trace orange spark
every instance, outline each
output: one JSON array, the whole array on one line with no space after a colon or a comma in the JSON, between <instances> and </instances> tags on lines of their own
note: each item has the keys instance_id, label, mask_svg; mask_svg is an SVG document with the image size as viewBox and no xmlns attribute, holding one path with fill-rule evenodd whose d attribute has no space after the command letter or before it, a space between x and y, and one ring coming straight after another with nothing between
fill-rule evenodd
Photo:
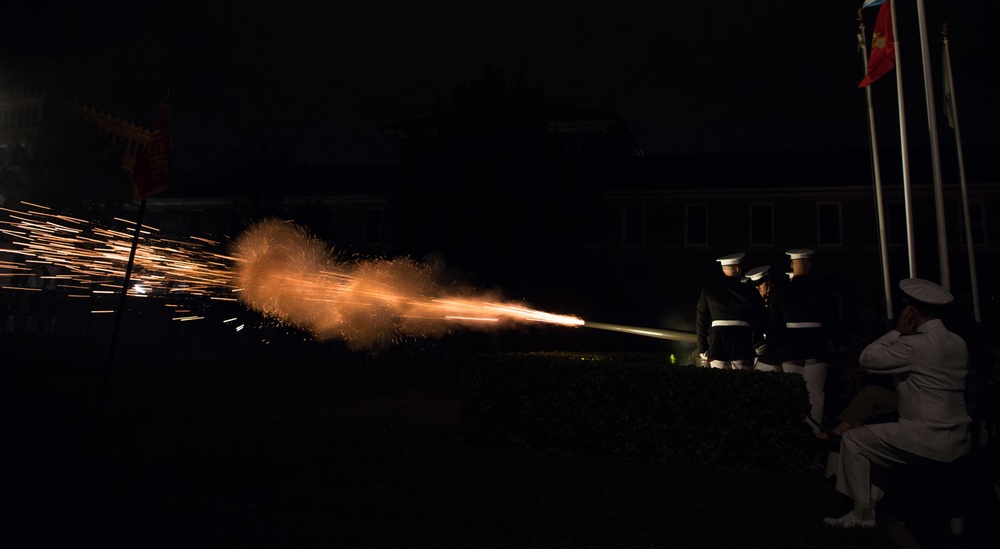
<instances>
[{"instance_id":1,"label":"orange spark","mask_svg":"<svg viewBox=\"0 0 1000 549\"><path fill-rule=\"evenodd\" d=\"M572 326L584 325L580 318L535 310L521 303L505 301L498 295L465 289L447 291L437 282L439 272L409 259L346 261L338 257L326 244L310 236L304 228L282 221L267 221L250 228L231 244L230 253L220 253L221 241L192 236L185 240L160 237L157 229L143 226L134 260L128 297L167 297L178 295L205 297L209 301L238 301L270 318L306 330L319 339L342 338L353 348L364 348L406 337L437 337L458 328L493 329L519 323L539 323ZM116 218L125 228L111 228L60 214L37 204L24 203L28 211L0 208L7 216L0 219L0 234L5 239L2 251L14 259L1 261L2 277L38 275L40 279L62 282L57 287L70 290L74 298L120 293L137 223ZM173 319L183 322L205 318L192 314ZM38 291L42 289L5 286L1 289ZM114 312L107 310L93 310L95 314Z\"/></svg>"}]
</instances>

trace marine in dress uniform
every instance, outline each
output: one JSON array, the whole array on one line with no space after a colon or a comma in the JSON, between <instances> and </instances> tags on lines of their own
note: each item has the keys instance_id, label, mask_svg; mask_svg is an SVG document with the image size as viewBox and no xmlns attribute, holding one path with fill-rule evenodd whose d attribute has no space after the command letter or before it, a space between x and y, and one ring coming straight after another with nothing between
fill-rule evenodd
<instances>
[{"instance_id":1,"label":"marine in dress uniform","mask_svg":"<svg viewBox=\"0 0 1000 549\"><path fill-rule=\"evenodd\" d=\"M872 372L898 375L898 422L865 425L846 431L842 437L836 489L854 500L854 509L841 517L823 519L828 524L840 527L875 526L874 503L881 497L882 491L871 484L870 470L872 466L890 466L914 463L952 462L971 450L970 419L966 409L964 394L967 365L967 348L962 338L948 330L941 321L944 307L953 300L952 295L941 286L925 280L910 278L899 282L906 305L897 322L897 327L866 347L859 358L861 366Z\"/></svg>"},{"instance_id":2,"label":"marine in dress uniform","mask_svg":"<svg viewBox=\"0 0 1000 549\"><path fill-rule=\"evenodd\" d=\"M755 350L757 357L754 366L754 370L777 372L783 371L781 365L782 361L780 353L776 345L770 345L769 334L764 334L764 340L759 339L755 340ZM771 266L765 265L747 271L744 277L744 282L756 288L764 303L765 309L769 309L773 285L769 271Z\"/></svg>"},{"instance_id":3,"label":"marine in dress uniform","mask_svg":"<svg viewBox=\"0 0 1000 549\"><path fill-rule=\"evenodd\" d=\"M741 271L740 264L745 254L738 253L717 258L725 276L716 282L708 285L702 290L697 306L696 331L699 352L712 368L733 369L747 369L752 367L754 354L753 347L754 335L764 333L763 325L767 322L762 298L755 289L741 282Z\"/></svg>"},{"instance_id":4,"label":"marine in dress uniform","mask_svg":"<svg viewBox=\"0 0 1000 549\"><path fill-rule=\"evenodd\" d=\"M784 372L802 375L805 379L810 405L810 415L814 429L820 429L823 424L827 370L828 339L827 332L832 307L830 294L810 276L811 257L814 252L808 249L787 250L793 274L789 282L774 292L769 310L770 321L772 326L772 339L777 345L781 355L781 367Z\"/></svg>"}]
</instances>

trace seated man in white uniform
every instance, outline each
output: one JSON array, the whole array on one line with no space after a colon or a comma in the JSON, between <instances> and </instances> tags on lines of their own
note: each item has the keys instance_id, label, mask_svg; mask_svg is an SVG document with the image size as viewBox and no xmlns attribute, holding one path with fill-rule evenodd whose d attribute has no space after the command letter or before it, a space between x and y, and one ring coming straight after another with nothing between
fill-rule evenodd
<instances>
[{"instance_id":1,"label":"seated man in white uniform","mask_svg":"<svg viewBox=\"0 0 1000 549\"><path fill-rule=\"evenodd\" d=\"M837 473L837 490L851 498L854 504L853 509L841 517L824 519L825 523L838 527L875 526L874 504L882 495L882 490L871 484L871 468L920 463L949 463L968 453L972 447L969 431L970 418L966 409L964 394L967 365L966 342L945 327L941 320L944 307L954 299L943 287L928 281L910 278L899 282L906 306L900 315L896 327L864 349L859 360L861 366L872 372L897 375L899 421L862 426L845 431L840 448L841 458Z\"/></svg>"}]
</instances>

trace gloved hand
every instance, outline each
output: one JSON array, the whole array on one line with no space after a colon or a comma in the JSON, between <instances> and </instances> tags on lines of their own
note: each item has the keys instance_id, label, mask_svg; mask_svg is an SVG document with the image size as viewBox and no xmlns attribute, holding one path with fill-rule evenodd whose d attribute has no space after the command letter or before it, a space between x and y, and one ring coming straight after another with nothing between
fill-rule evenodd
<instances>
[{"instance_id":1,"label":"gloved hand","mask_svg":"<svg viewBox=\"0 0 1000 549\"><path fill-rule=\"evenodd\" d=\"M754 351L756 356L760 356L764 354L768 347L766 340L763 340L754 345Z\"/></svg>"}]
</instances>

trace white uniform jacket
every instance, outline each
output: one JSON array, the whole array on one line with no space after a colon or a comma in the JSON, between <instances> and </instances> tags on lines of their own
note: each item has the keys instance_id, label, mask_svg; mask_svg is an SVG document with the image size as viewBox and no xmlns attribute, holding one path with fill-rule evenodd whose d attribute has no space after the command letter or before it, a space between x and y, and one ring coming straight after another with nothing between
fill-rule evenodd
<instances>
[{"instance_id":1,"label":"white uniform jacket","mask_svg":"<svg viewBox=\"0 0 1000 549\"><path fill-rule=\"evenodd\" d=\"M967 369L967 349L963 339L948 330L938 318L922 324L913 335L903 336L896 330L892 330L865 348L860 357L860 364L871 372L897 374L899 398L898 404L899 422L868 425L877 436L896 448L938 461L951 462L970 451L971 440L969 430L970 419L965 404L964 394Z\"/></svg>"}]
</instances>

